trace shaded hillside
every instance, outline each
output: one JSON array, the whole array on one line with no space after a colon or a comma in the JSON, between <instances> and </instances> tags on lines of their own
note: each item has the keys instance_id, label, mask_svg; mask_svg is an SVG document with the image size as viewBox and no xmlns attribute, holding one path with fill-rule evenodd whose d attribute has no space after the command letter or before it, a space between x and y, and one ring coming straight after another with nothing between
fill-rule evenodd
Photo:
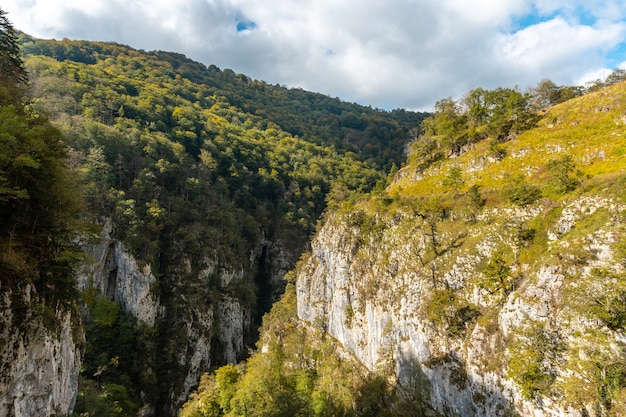
<instances>
[{"instance_id":1,"label":"shaded hillside","mask_svg":"<svg viewBox=\"0 0 626 417\"><path fill-rule=\"evenodd\" d=\"M110 43L36 40L22 34L20 40L32 86L33 107L45 111L68 140L69 163L87 209L81 216L100 225L99 238L84 245L88 258L80 267L78 279L86 340L76 413L99 415L146 413L164 416L173 415L203 371L244 358L257 337L256 330L263 315L283 290L282 275L294 266L326 206L383 188L388 180L385 170L402 160L409 129L417 127L424 115L408 112L381 112L317 94L268 85L228 71L201 65L174 53L149 53Z\"/></svg>"},{"instance_id":2,"label":"shaded hillside","mask_svg":"<svg viewBox=\"0 0 626 417\"><path fill-rule=\"evenodd\" d=\"M444 129L451 113L438 112L426 123L425 134L414 144L411 158L384 192L358 202L348 202L328 214L313 240L311 253L303 257L295 272L293 293L277 304L266 320L258 350L245 368L231 369L227 380L224 369L204 378L199 392L193 395L181 415L281 415L276 404L292 404L299 415L523 416L528 415L621 416L626 412L626 158L626 83L622 82L547 109L534 120L536 128L500 135L503 124ZM307 343L304 350L292 339L316 334L325 342ZM298 321L287 313L297 308ZM331 358L327 350L335 349L339 356Z\"/></svg>"}]
</instances>

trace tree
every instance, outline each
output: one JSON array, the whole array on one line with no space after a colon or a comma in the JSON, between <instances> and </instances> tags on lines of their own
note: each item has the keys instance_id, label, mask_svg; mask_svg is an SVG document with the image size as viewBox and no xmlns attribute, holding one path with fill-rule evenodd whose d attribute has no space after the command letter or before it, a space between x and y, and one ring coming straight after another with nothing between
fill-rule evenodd
<instances>
[{"instance_id":1,"label":"tree","mask_svg":"<svg viewBox=\"0 0 626 417\"><path fill-rule=\"evenodd\" d=\"M536 87L530 89L531 101L534 108L538 110L543 110L560 102L560 88L552 81L548 79L544 79L538 83Z\"/></svg>"},{"instance_id":2,"label":"tree","mask_svg":"<svg viewBox=\"0 0 626 417\"><path fill-rule=\"evenodd\" d=\"M504 197L511 203L523 207L531 204L537 201L542 196L542 192L540 188L526 182L523 175L519 175L508 179L507 178L507 183L502 192Z\"/></svg>"},{"instance_id":3,"label":"tree","mask_svg":"<svg viewBox=\"0 0 626 417\"><path fill-rule=\"evenodd\" d=\"M26 83L28 78L21 57L16 32L4 11L0 8L0 104L4 104L7 99L14 98L16 93L20 92L22 88Z\"/></svg>"},{"instance_id":4,"label":"tree","mask_svg":"<svg viewBox=\"0 0 626 417\"><path fill-rule=\"evenodd\" d=\"M608 86L626 80L626 70L624 69L616 69L608 76L607 77L604 83L604 84Z\"/></svg>"},{"instance_id":5,"label":"tree","mask_svg":"<svg viewBox=\"0 0 626 417\"><path fill-rule=\"evenodd\" d=\"M559 334L549 329L542 322L527 320L516 330L508 347L509 356L507 374L518 385L523 396L528 399L535 398L539 395L547 393L557 377L553 369L560 360L564 347Z\"/></svg>"},{"instance_id":6,"label":"tree","mask_svg":"<svg viewBox=\"0 0 626 417\"><path fill-rule=\"evenodd\" d=\"M580 183L579 177L582 176L582 172L576 169L573 159L570 155L566 155L561 158L548 161L547 166L548 171L551 175L549 183L556 193L561 194L573 191Z\"/></svg>"},{"instance_id":7,"label":"tree","mask_svg":"<svg viewBox=\"0 0 626 417\"><path fill-rule=\"evenodd\" d=\"M487 95L487 105L490 111L489 116L487 130L490 136L501 141L506 141L512 135L516 135L523 131L532 127L535 122L535 116L531 109L529 102L529 95L521 93L517 89L503 88L499 88L489 91Z\"/></svg>"},{"instance_id":8,"label":"tree","mask_svg":"<svg viewBox=\"0 0 626 417\"><path fill-rule=\"evenodd\" d=\"M443 181L443 185L447 187L451 187L454 191L456 196L458 195L459 189L463 186L464 182L463 175L463 170L459 166L455 165L449 169L448 173Z\"/></svg>"},{"instance_id":9,"label":"tree","mask_svg":"<svg viewBox=\"0 0 626 417\"><path fill-rule=\"evenodd\" d=\"M530 99L532 106L535 110L544 110L555 105L579 96L584 93L584 88L579 86L559 86L549 79L544 79L538 83L536 87L529 89Z\"/></svg>"},{"instance_id":10,"label":"tree","mask_svg":"<svg viewBox=\"0 0 626 417\"><path fill-rule=\"evenodd\" d=\"M26 75L17 47L16 34L4 12L0 9L0 253L0 267L4 271L2 279L17 286L29 282L34 283L38 293L50 300L72 304L75 300L75 292L72 267L78 256L73 239L76 225L74 219L78 206L75 189L70 181L65 163L66 153L64 139L59 130L53 127L44 115L38 113L24 102Z\"/></svg>"},{"instance_id":11,"label":"tree","mask_svg":"<svg viewBox=\"0 0 626 417\"><path fill-rule=\"evenodd\" d=\"M504 297L512 290L514 282L511 276L511 268L507 263L504 256L504 250L500 248L492 254L492 256L482 271L485 279L480 282L480 287L486 290L489 294L493 295L500 292Z\"/></svg>"},{"instance_id":12,"label":"tree","mask_svg":"<svg viewBox=\"0 0 626 417\"><path fill-rule=\"evenodd\" d=\"M435 105L435 114L424 121L422 127L426 134L430 136L438 137L439 143L453 153L458 154L463 146L467 143L467 115L463 112L458 103L450 98L446 98L438 101Z\"/></svg>"},{"instance_id":13,"label":"tree","mask_svg":"<svg viewBox=\"0 0 626 417\"><path fill-rule=\"evenodd\" d=\"M231 363L220 368L215 371L215 382L217 390L219 390L219 403L222 410L226 413L230 411L231 407L231 401L235 394L236 390L236 384L241 380L241 374L239 369Z\"/></svg>"},{"instance_id":14,"label":"tree","mask_svg":"<svg viewBox=\"0 0 626 417\"><path fill-rule=\"evenodd\" d=\"M487 123L489 114L488 103L488 91L482 88L476 88L465 95L462 102L467 111L470 124L477 127L482 126Z\"/></svg>"}]
</instances>

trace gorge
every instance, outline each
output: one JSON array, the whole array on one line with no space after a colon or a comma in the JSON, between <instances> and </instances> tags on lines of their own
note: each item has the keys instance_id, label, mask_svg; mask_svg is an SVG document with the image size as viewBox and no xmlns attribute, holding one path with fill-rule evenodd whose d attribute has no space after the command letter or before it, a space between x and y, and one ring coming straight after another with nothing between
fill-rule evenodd
<instances>
[{"instance_id":1,"label":"gorge","mask_svg":"<svg viewBox=\"0 0 626 417\"><path fill-rule=\"evenodd\" d=\"M617 416L626 413L626 159L626 84L620 80L537 109L534 95L507 88L471 90L462 104L443 99L432 114L377 110L302 90L275 86L163 51L147 52L112 43L42 40L16 33L30 82L27 99L3 87L1 98L0 196L2 267L7 271L0 283L0 414L15 417L44 415L135 416L327 416Z\"/></svg>"}]
</instances>

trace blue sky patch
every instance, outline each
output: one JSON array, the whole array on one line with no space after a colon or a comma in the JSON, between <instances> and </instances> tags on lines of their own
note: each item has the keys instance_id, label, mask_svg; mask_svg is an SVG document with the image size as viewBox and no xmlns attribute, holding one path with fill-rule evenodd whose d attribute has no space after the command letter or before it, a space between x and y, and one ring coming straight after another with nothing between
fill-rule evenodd
<instances>
[{"instance_id":1,"label":"blue sky patch","mask_svg":"<svg viewBox=\"0 0 626 417\"><path fill-rule=\"evenodd\" d=\"M552 13L541 15L536 8L533 8L533 12L519 17L513 20L513 30L514 32L534 25L552 20L559 17L571 23L588 26L594 26L597 21L596 17L580 6L566 14L563 10L557 10Z\"/></svg>"},{"instance_id":2,"label":"blue sky patch","mask_svg":"<svg viewBox=\"0 0 626 417\"><path fill-rule=\"evenodd\" d=\"M255 22L254 21L244 20L238 20L237 23L236 28L237 32L241 32L255 29L257 26Z\"/></svg>"},{"instance_id":3,"label":"blue sky patch","mask_svg":"<svg viewBox=\"0 0 626 417\"><path fill-rule=\"evenodd\" d=\"M512 31L515 32L523 29L540 23L549 21L555 18L558 14L554 14L541 16L535 12L535 13L525 15L513 20Z\"/></svg>"},{"instance_id":4,"label":"blue sky patch","mask_svg":"<svg viewBox=\"0 0 626 417\"><path fill-rule=\"evenodd\" d=\"M621 42L623 43L618 44L614 49L609 52L607 59L607 67L613 70L618 68L622 63L626 62L626 42ZM624 66L622 69L626 69Z\"/></svg>"}]
</instances>

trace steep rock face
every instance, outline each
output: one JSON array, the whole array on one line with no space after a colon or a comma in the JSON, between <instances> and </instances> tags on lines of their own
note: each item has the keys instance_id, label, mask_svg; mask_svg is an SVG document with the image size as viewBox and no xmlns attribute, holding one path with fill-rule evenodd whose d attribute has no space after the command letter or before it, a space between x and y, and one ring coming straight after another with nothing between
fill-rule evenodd
<instances>
[{"instance_id":1,"label":"steep rock face","mask_svg":"<svg viewBox=\"0 0 626 417\"><path fill-rule=\"evenodd\" d=\"M260 286L271 296L271 290L279 287L279 276L294 265L292 258L279 243L262 240L250 256L249 264L267 272L260 281L254 277L255 271L247 270L240 265L224 265L217 256L206 254L202 259L188 259L185 253L173 249L166 254L159 279L155 277L151 265L138 262L122 243L112 236L112 224L106 223L100 240L87 249L89 261L83 267L78 280L80 289L95 288L99 294L119 303L123 311L130 313L151 332L150 348L143 355L146 359L145 367L155 374L163 387L168 387L167 392L161 392L154 405L145 409L148 414L163 415L175 415L191 390L196 386L201 375L212 367L236 362L244 358L255 341L256 292Z\"/></svg>"},{"instance_id":2,"label":"steep rock face","mask_svg":"<svg viewBox=\"0 0 626 417\"><path fill-rule=\"evenodd\" d=\"M548 204L524 209L489 208L470 222L457 212L447 219L429 223L409 210L370 213L361 209L331 217L313 241L311 254L300 267L297 279L298 313L300 318L325 329L373 372L391 363L400 384L445 416L504 416L516 414L538 416L580 416L592 411L593 405L570 386L577 384L589 392L596 387L584 385L590 375L584 371L586 360L600 349L605 359L621 360L624 334L610 329L596 318L578 310L601 285L592 278L600 270L622 275L624 269L615 258L614 245L623 239L624 221L619 215L625 208L608 199L591 196L570 201L556 209ZM547 230L534 230L544 252L530 256L526 247L532 245L520 237L520 231L538 219L549 222ZM514 259L495 287L485 265L494 264L503 248ZM602 334L596 348L587 348L597 328ZM528 376L534 360L539 363L536 376ZM420 378L421 374L427 382L425 389Z\"/></svg>"},{"instance_id":3,"label":"steep rock face","mask_svg":"<svg viewBox=\"0 0 626 417\"><path fill-rule=\"evenodd\" d=\"M154 326L158 311L159 301L154 287L156 279L150 269L150 265L139 266L138 262L126 251L123 244L111 237L111 225L109 221L104 226L101 239L87 249L88 257L77 279L79 289L83 290L93 286L99 293L119 302L124 310L131 313L139 320L150 326Z\"/></svg>"},{"instance_id":4,"label":"steep rock face","mask_svg":"<svg viewBox=\"0 0 626 417\"><path fill-rule=\"evenodd\" d=\"M69 311L47 312L53 316L45 316L46 312L34 311L28 306L37 305L41 302L29 285L21 293L7 292L2 293L0 320L0 361L1 365L0 386L0 415L10 417L32 417L70 414L75 404L78 385L78 376L81 364L80 347L83 341L76 317Z\"/></svg>"}]
</instances>

